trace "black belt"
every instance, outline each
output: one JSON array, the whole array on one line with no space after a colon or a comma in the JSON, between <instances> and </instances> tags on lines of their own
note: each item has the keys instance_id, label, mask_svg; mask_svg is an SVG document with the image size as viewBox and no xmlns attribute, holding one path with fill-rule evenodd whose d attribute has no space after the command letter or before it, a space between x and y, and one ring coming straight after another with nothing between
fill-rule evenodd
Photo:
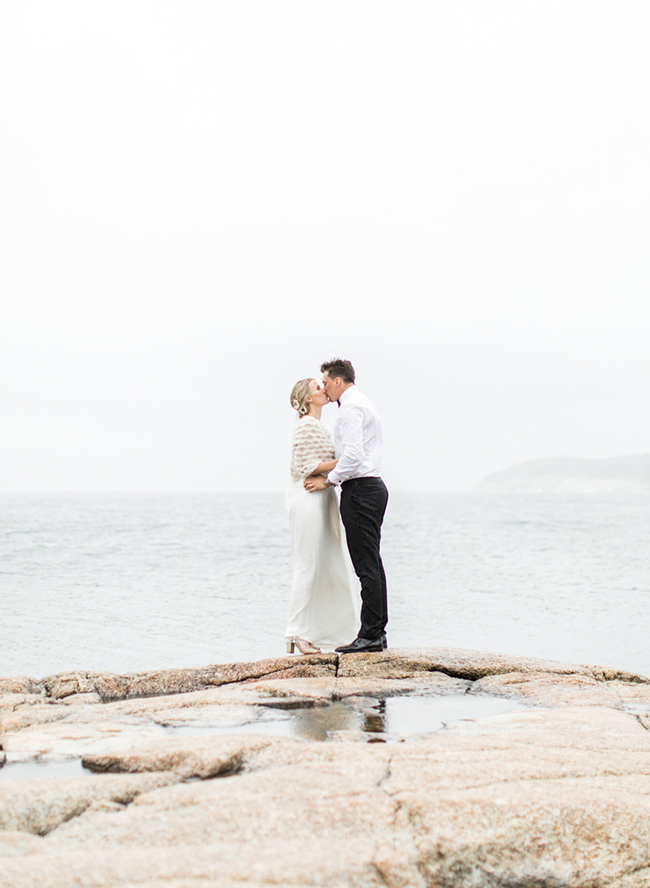
<instances>
[{"instance_id":1,"label":"black belt","mask_svg":"<svg viewBox=\"0 0 650 888\"><path fill-rule=\"evenodd\" d=\"M377 476L367 477L361 477L347 480L341 483L342 488L348 485L370 485L375 484L379 482L383 484L381 477Z\"/></svg>"}]
</instances>

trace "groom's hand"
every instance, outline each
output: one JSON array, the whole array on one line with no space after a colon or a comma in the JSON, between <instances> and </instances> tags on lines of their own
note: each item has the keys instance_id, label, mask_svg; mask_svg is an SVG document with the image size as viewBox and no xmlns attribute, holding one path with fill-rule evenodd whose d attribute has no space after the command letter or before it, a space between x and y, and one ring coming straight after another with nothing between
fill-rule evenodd
<instances>
[{"instance_id":1,"label":"groom's hand","mask_svg":"<svg viewBox=\"0 0 650 888\"><path fill-rule=\"evenodd\" d=\"M313 492L325 489L325 479L320 475L318 476L311 476L306 478L304 482L304 486L309 492Z\"/></svg>"}]
</instances>

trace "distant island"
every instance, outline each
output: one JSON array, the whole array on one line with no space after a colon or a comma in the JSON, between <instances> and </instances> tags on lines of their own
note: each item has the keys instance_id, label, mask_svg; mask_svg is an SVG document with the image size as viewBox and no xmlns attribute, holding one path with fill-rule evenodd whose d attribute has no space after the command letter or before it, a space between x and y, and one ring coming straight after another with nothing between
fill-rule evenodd
<instances>
[{"instance_id":1,"label":"distant island","mask_svg":"<svg viewBox=\"0 0 650 888\"><path fill-rule=\"evenodd\" d=\"M601 492L650 491L650 454L603 459L569 458L557 457L540 459L523 462L487 476L476 486L475 490L492 491L533 491Z\"/></svg>"}]
</instances>

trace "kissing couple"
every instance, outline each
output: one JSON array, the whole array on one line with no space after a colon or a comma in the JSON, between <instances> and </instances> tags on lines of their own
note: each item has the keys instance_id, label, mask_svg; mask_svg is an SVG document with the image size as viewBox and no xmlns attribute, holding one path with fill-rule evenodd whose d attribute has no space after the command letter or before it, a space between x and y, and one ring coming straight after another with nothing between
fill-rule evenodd
<instances>
[{"instance_id":1,"label":"kissing couple","mask_svg":"<svg viewBox=\"0 0 650 888\"><path fill-rule=\"evenodd\" d=\"M292 532L293 578L289 617L286 631L287 651L292 654L296 646L302 654L336 650L340 653L379 652L386 649L387 599L386 579L380 553L381 528L388 500L388 491L380 476L383 445L381 422L373 404L355 386L355 370L349 360L335 358L321 365L322 385L310 377L295 383L290 397L291 405L298 415L292 446L291 480L286 499ZM329 403L337 405L333 438L321 419L322 408ZM360 582L361 609L359 626L357 586L351 568ZM340 487L340 515L335 489Z\"/></svg>"}]
</instances>

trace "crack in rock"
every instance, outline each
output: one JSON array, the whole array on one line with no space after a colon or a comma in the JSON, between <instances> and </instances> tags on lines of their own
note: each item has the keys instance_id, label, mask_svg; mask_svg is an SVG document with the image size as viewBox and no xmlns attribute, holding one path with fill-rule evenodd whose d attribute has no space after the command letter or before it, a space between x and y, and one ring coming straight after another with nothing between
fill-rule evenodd
<instances>
[{"instance_id":1,"label":"crack in rock","mask_svg":"<svg viewBox=\"0 0 650 888\"><path fill-rule=\"evenodd\" d=\"M94 804L105 802L128 806L140 795L162 787L182 782L181 775L169 773L130 775L105 775L90 779L86 777L73 778L62 785L56 780L46 781L12 782L2 787L0 810L0 831L15 830L42 836L48 835L60 825L82 815Z\"/></svg>"}]
</instances>

